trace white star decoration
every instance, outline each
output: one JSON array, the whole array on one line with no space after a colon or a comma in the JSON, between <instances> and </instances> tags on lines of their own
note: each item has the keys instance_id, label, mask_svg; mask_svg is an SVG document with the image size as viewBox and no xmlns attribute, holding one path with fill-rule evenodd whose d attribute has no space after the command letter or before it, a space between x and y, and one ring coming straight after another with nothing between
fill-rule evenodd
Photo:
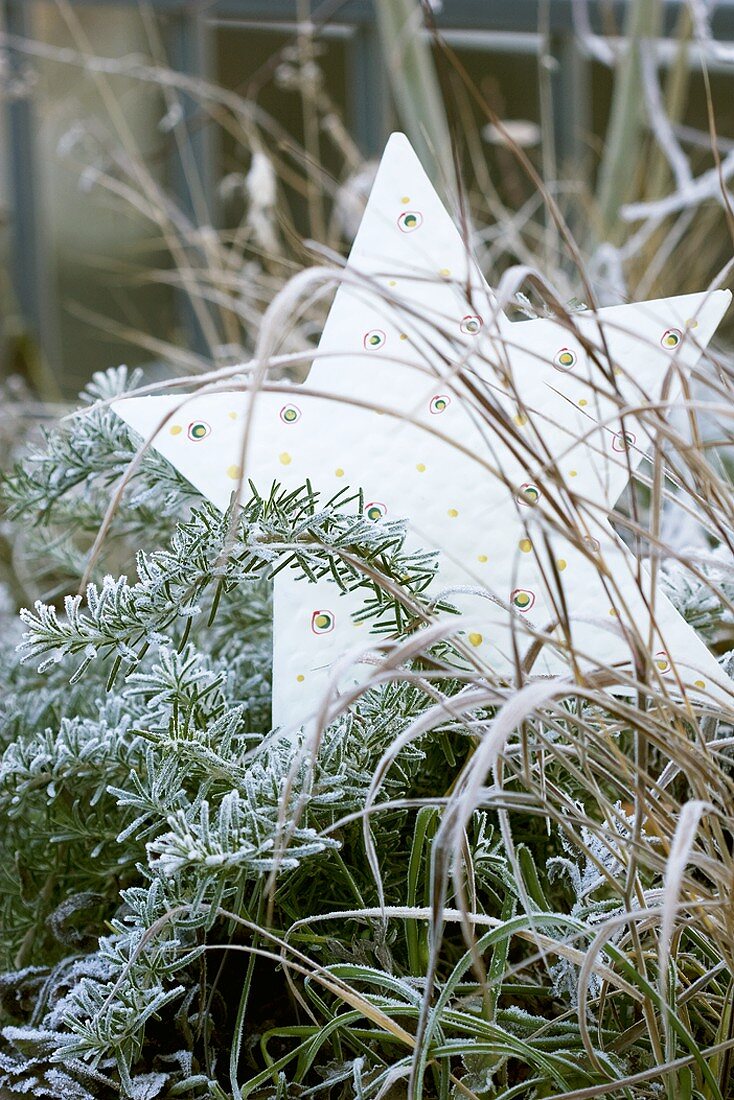
<instances>
[{"instance_id":1,"label":"white star decoration","mask_svg":"<svg viewBox=\"0 0 734 1100\"><path fill-rule=\"evenodd\" d=\"M532 631L551 632L532 666L532 675L569 674L569 641L578 676L604 665L633 670L633 639L653 657L652 671L678 690L731 698L732 686L715 659L615 535L606 517L650 443L644 428L644 407L676 397L679 378L693 367L729 305L731 294L722 291L583 312L568 321L538 320L512 324L503 315L405 137L395 133L388 144L342 281L327 321L306 388L326 396L239 392L126 399L115 404L115 410L217 506L225 508L244 471L239 468L244 414L255 400L244 473L264 493L275 480L294 490L308 479L325 497L345 486L362 487L370 518L406 518L409 545L441 551L434 591L462 588L449 597L466 617L456 624L482 666L498 676L513 676L517 659L536 641ZM329 579L311 584L281 573L275 580L274 617L273 718L275 725L298 725L318 706L340 660L339 686L365 680L369 667L343 658L366 651L370 640L351 618L361 596L340 594Z\"/></svg>"}]
</instances>

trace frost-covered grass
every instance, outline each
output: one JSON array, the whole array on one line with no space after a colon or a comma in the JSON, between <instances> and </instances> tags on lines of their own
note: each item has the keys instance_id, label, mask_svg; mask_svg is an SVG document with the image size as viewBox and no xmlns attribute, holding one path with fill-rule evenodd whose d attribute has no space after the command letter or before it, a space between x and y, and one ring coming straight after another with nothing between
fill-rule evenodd
<instances>
[{"instance_id":1,"label":"frost-covered grass","mask_svg":"<svg viewBox=\"0 0 734 1100\"><path fill-rule=\"evenodd\" d=\"M2 482L2 559L10 583L0 606L0 790L1 1088L55 1100L186 1098L396 1098L728 1100L734 1078L734 793L732 716L706 704L680 701L642 667L635 697L535 678L530 658L510 684L467 657L450 631L434 626L427 592L435 559L405 551L401 525L365 522L358 488L327 501L310 485L291 495L264 485L242 511L222 517L153 451L144 451L107 407L114 396L141 383L122 369L97 376L83 397L82 411L22 443L15 416L0 422L13 461ZM98 187L152 220L179 266L146 271L186 291L210 345L206 356L140 332L129 335L191 377L187 386L233 384L232 360L249 360L234 383L265 366L249 359L267 321L285 337L270 359L283 382L301 373L323 312L311 276L290 277L311 260L304 235L342 247L369 174L325 97L312 54L282 59L322 135L342 152L343 178L337 183L253 103L135 58L94 64L82 41L56 61L85 67L110 107L110 128L64 146ZM714 178L662 116L649 63L642 82L653 145L671 173L651 171L665 195L638 190L634 226L607 234L591 214L573 242L564 223L564 187L538 183L519 149L515 176L491 186L475 131L467 129L468 204L482 265L524 315L592 296L599 303L726 284L716 265L733 251ZM732 359L719 348L698 366L683 409L643 411L648 433L661 442L616 511L620 529L654 547L664 590L727 666L732 641L734 499L729 477ZM363 588L384 665L355 702L295 744L270 730L271 575L281 567ZM253 154L249 174L228 179L226 192L246 195L237 230L218 234L179 211L128 146L110 95L119 69L166 92L165 128L176 125L175 98L184 90ZM296 234L288 199L303 193L310 224Z\"/></svg>"},{"instance_id":2,"label":"frost-covered grass","mask_svg":"<svg viewBox=\"0 0 734 1100\"><path fill-rule=\"evenodd\" d=\"M533 680L532 668L512 685L470 665L429 625L432 609L424 596L434 559L404 553L402 528L365 522L359 496L320 502L313 489L255 497L238 516L217 514L159 458L147 451L111 517L110 492L136 456L137 445L105 403L130 382L119 370L94 380L83 410L26 453L3 483L8 532L18 555L39 565L31 583L83 575L94 534L108 517L94 581L59 612L43 601L25 614L24 664L12 653L22 627L6 613L1 714L6 749L0 769L4 863L0 892L4 954L2 1078L8 1087L46 1097L264 1096L438 1096L501 1097L622 1095L657 1096L658 1086L724 1100L728 1082L733 796L729 759L734 740L727 716L671 699L651 680L635 704L592 687ZM364 588L373 626L393 631L392 669L318 735L293 742L269 730L270 593L267 577L283 566ZM721 547L697 554L695 573L673 558L663 577L668 594L711 643L723 648L730 635L731 567ZM123 560L138 578L104 576L109 562Z\"/></svg>"}]
</instances>

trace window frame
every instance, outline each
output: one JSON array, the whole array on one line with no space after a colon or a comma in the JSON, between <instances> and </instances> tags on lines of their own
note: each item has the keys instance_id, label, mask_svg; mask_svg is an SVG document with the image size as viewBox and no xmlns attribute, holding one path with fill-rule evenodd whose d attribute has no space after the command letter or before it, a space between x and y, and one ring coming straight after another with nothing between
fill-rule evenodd
<instances>
[{"instance_id":1,"label":"window frame","mask_svg":"<svg viewBox=\"0 0 734 1100\"><path fill-rule=\"evenodd\" d=\"M510 3L490 3L486 0L446 0L435 14L436 27L458 46L473 45L489 53L507 46L505 35L516 35L515 46L521 48L521 36L545 37L547 50L557 61L552 78L555 152L559 165L580 156L587 121L590 60L576 34L575 0L514 0ZM11 278L22 320L47 365L56 372L61 366L57 324L58 296L44 256L32 103L30 98L11 99L7 102L6 153L8 194L11 213ZM373 0L314 0L311 16L315 30L331 21L350 30L348 58L349 120L356 142L367 156L378 153L387 133L390 97L380 51ZM212 37L229 21L245 21L257 33L257 23L272 25L297 23L299 0L145 0L152 12L165 16L166 42L172 65L187 75L213 78ZM28 0L0 0L10 74L21 72L26 62L18 45L29 34ZM585 12L592 32L600 34L623 28L628 0L586 0ZM214 151L210 134L200 133L191 138L191 148L212 207L215 203ZM712 31L718 40L734 40L734 0L720 0L711 17ZM662 36L670 35L688 0L663 0ZM75 7L138 7L139 0L71 0ZM171 164L171 183L180 203L190 204L184 173ZM192 346L202 347L193 318L184 318Z\"/></svg>"}]
</instances>

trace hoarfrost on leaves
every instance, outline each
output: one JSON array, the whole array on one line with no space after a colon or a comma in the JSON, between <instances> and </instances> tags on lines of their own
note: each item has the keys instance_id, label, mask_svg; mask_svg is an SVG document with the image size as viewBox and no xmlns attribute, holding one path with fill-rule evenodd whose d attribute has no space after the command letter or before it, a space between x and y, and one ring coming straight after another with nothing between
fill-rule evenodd
<instances>
[{"instance_id":1,"label":"hoarfrost on leaves","mask_svg":"<svg viewBox=\"0 0 734 1100\"><path fill-rule=\"evenodd\" d=\"M108 497L140 445L104 404L133 383L124 369L95 377L85 396L86 411L53 430L3 482L3 497L27 554L37 555L53 595L24 612L23 663L14 658L15 631L4 632L0 679L0 818L6 863L0 899L6 974L0 981L5 1027L0 1045L0 1090L52 1100L221 1096L236 1012L220 991L219 959L240 983L250 951L284 953L267 974L275 992L293 958L309 972L298 991L319 1022L309 1033L313 1061L307 1082L293 1080L295 1061L263 1078L257 1097L350 1096L372 1100L406 1088L412 1057L396 1028L410 1036L423 1005L433 932L423 919L356 917L321 925L318 916L336 910L426 912L433 899L434 839L442 807L496 710L491 704L467 714L460 708L470 672L443 642L400 670L405 675L365 691L356 705L317 736L286 738L270 729L271 575L292 567L306 579L330 574L338 591L362 588L369 627L392 634L420 627L436 562L430 554L406 552L403 525L366 521L359 492L323 501L309 484L293 494L262 485L238 516L218 514L160 458L147 453L125 494L85 596L56 597L78 589ZM620 888L635 826L617 792L594 819L577 796L589 729L611 757L621 757L630 731L602 705L579 698L523 724L523 738L504 761L506 805L529 806L522 769L533 766L564 808L553 830L541 817L522 816L527 836L512 854L496 821L495 785L485 779L456 856L467 902L479 916L491 915L487 988L472 978L473 959L457 927L448 932L428 1012L436 1023L432 1050L444 1050L467 1088L502 1090L513 1061L538 1076L545 1091L560 1091L559 1067L573 1067L573 1085L598 1081L577 1020L579 955L551 953L516 975L522 942L533 959L536 933L581 953L605 921L623 911ZM687 620L712 641L728 635L734 582L722 551L695 551L700 575L664 561L666 591ZM618 1036L605 1030L599 975L591 975L586 1000L595 1042L611 1050ZM594 1051L604 1082L649 1062L641 1045L629 1057ZM264 1023L251 996L241 1066L256 1058ZM665 853L655 836L643 836L649 884ZM620 925L599 957L609 972L626 941ZM722 757L731 728L712 717L705 736L711 745L723 728ZM364 851L368 835L379 854L379 884ZM428 712L442 716L429 732L411 736ZM638 904L659 905L659 889L645 885ZM350 989L348 1002L328 1001L343 981ZM359 1050L352 1045L349 1020L357 1020ZM625 999L614 992L605 1001L617 1011ZM518 867L524 878L529 913L519 887Z\"/></svg>"}]
</instances>

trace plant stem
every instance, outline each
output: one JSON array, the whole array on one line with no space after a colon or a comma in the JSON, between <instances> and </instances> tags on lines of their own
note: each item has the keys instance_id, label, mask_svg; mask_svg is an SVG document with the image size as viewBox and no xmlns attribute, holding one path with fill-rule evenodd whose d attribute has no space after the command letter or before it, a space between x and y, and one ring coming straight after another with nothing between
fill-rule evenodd
<instances>
[{"instance_id":1,"label":"plant stem","mask_svg":"<svg viewBox=\"0 0 734 1100\"><path fill-rule=\"evenodd\" d=\"M376 0L377 21L382 48L400 121L434 184L442 195L456 194L457 186L450 133L429 39L423 33L424 23L420 0Z\"/></svg>"},{"instance_id":2,"label":"plant stem","mask_svg":"<svg viewBox=\"0 0 734 1100\"><path fill-rule=\"evenodd\" d=\"M641 71L640 46L643 40L658 37L660 25L660 0L633 0L629 7L625 29L626 51L617 70L604 154L599 170L597 200L600 233L603 240L614 240L618 236L617 223L619 210L628 193L632 167L638 164L643 136L643 93Z\"/></svg>"}]
</instances>

